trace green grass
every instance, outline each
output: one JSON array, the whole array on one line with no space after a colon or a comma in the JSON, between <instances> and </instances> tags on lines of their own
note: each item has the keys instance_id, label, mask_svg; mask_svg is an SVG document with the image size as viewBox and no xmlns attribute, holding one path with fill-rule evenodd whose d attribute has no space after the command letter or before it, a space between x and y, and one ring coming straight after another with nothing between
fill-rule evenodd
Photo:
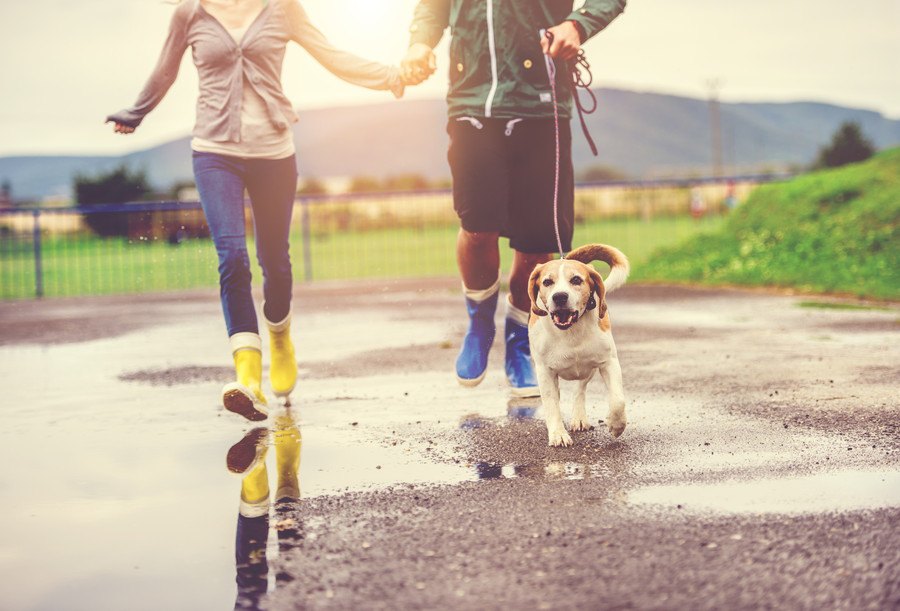
<instances>
[{"instance_id":1,"label":"green grass","mask_svg":"<svg viewBox=\"0 0 900 611\"><path fill-rule=\"evenodd\" d=\"M661 281L678 281L711 285L734 285L790 287L813 293L832 293L893 300L900 298L900 148L883 152L866 162L836 169L814 172L783 183L759 187L719 230L661 250L636 270L635 279Z\"/></svg>"},{"instance_id":2,"label":"green grass","mask_svg":"<svg viewBox=\"0 0 900 611\"><path fill-rule=\"evenodd\" d=\"M893 311L893 309L887 307L859 304L839 302L803 301L796 304L799 308L834 310L870 311Z\"/></svg>"},{"instance_id":3,"label":"green grass","mask_svg":"<svg viewBox=\"0 0 900 611\"><path fill-rule=\"evenodd\" d=\"M217 286L216 256L210 240L187 240L176 247L160 241L130 243L123 239L101 239L89 236L44 238L42 245L44 293L47 297L151 292ZM381 229L365 231L338 231L313 235L310 247L313 280L394 277L454 276L457 272L455 257L456 226L437 226L418 229ZM685 215L650 219L624 218L586 221L577 225L574 244L601 242L614 245L624 251L638 269L657 247L669 245L696 233L717 228L722 220L714 216L699 222ZM35 274L31 243L6 241L0 252L0 299L30 298L34 296ZM291 253L296 281L302 281L306 270L299 227L291 237ZM503 247L503 268L510 269L510 251ZM262 277L254 260L253 272L256 283ZM252 252L255 247L251 238L249 245Z\"/></svg>"}]
</instances>

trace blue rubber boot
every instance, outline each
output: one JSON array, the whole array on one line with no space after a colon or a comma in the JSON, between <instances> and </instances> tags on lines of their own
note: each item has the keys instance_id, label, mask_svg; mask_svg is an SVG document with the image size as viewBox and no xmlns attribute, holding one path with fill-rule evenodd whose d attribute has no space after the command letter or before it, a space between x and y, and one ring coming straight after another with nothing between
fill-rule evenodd
<instances>
[{"instance_id":1,"label":"blue rubber boot","mask_svg":"<svg viewBox=\"0 0 900 611\"><path fill-rule=\"evenodd\" d=\"M476 302L466 297L466 305L470 320L470 324L462 345L456 364L457 379L462 386L473 387L481 383L486 373L489 352L495 336L496 328L494 317L498 300L499 292L495 292L492 296L481 302Z\"/></svg>"},{"instance_id":2,"label":"blue rubber boot","mask_svg":"<svg viewBox=\"0 0 900 611\"><path fill-rule=\"evenodd\" d=\"M539 388L536 379L531 357L527 325L522 325L507 316L505 327L506 350L505 357L505 370L510 386L510 394L515 397L533 397L540 396Z\"/></svg>"}]
</instances>

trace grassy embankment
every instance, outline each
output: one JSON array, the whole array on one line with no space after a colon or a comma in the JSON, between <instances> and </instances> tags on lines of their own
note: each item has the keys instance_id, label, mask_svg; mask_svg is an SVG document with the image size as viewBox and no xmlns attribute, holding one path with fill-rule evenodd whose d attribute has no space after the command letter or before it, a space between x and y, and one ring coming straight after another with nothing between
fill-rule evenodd
<instances>
[{"instance_id":1,"label":"grassy embankment","mask_svg":"<svg viewBox=\"0 0 900 611\"><path fill-rule=\"evenodd\" d=\"M635 270L634 280L694 283L708 285L733 285L795 288L805 292L844 294L888 300L900 300L900 148L882 152L864 163L805 174L788 182L759 187L727 220L720 229L662 249Z\"/></svg>"}]
</instances>

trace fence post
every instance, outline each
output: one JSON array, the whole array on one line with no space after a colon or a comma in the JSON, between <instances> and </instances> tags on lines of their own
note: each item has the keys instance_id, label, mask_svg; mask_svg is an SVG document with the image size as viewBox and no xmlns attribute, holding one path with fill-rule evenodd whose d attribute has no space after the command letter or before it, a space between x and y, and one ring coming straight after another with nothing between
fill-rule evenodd
<instances>
[{"instance_id":1,"label":"fence post","mask_svg":"<svg viewBox=\"0 0 900 611\"><path fill-rule=\"evenodd\" d=\"M36 209L33 212L33 242L35 273L35 296L37 299L44 297L42 258L41 232L40 225L40 210Z\"/></svg>"},{"instance_id":2,"label":"fence post","mask_svg":"<svg viewBox=\"0 0 900 611\"><path fill-rule=\"evenodd\" d=\"M304 280L310 283L313 279L313 266L311 246L311 234L309 208L309 203L307 199L301 199L301 212L302 238L304 269Z\"/></svg>"}]
</instances>

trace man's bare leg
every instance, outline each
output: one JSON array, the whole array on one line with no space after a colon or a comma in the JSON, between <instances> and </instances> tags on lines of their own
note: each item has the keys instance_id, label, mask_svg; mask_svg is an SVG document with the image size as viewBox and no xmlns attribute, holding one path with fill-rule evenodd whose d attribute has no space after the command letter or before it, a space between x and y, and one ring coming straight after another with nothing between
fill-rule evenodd
<instances>
[{"instance_id":1,"label":"man's bare leg","mask_svg":"<svg viewBox=\"0 0 900 611\"><path fill-rule=\"evenodd\" d=\"M461 385L470 387L478 385L483 379L486 373L488 356L496 331L494 317L498 300L500 258L497 232L470 232L460 228L457 243L457 259L460 272L462 278L467 311L469 318L469 326L456 362L457 379Z\"/></svg>"},{"instance_id":2,"label":"man's bare leg","mask_svg":"<svg viewBox=\"0 0 900 611\"><path fill-rule=\"evenodd\" d=\"M554 256L551 254L531 254L514 251L514 255L509 284L511 300L512 304L520 310L529 311L531 307L530 301L528 281L532 272L537 265L550 261Z\"/></svg>"},{"instance_id":3,"label":"man's bare leg","mask_svg":"<svg viewBox=\"0 0 900 611\"><path fill-rule=\"evenodd\" d=\"M457 244L457 261L464 286L471 290L484 290L490 288L496 283L500 266L499 239L499 232L469 232L461 228L458 235Z\"/></svg>"}]
</instances>

